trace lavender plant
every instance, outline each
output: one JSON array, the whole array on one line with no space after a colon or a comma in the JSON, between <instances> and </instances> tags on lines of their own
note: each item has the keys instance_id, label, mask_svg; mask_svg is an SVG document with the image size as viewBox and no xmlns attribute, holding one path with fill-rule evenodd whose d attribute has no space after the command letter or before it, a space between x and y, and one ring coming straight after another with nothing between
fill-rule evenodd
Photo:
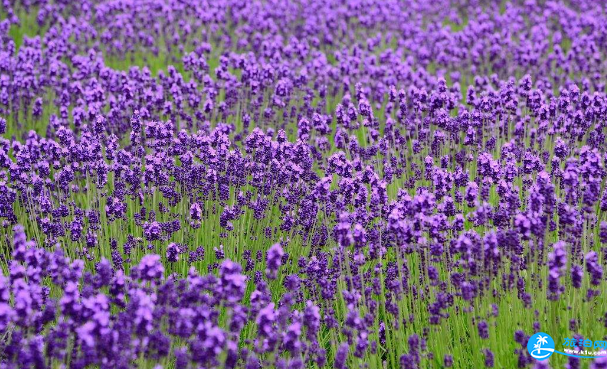
<instances>
[{"instance_id":1,"label":"lavender plant","mask_svg":"<svg viewBox=\"0 0 607 369\"><path fill-rule=\"evenodd\" d=\"M606 339L605 266L607 262L607 89L607 10L604 3L587 0L506 2L359 0L298 1L98 0L69 1L3 0L0 18L0 369L25 368L482 368L605 368L606 361L554 355L549 362L536 362L525 349L532 334L544 331L559 337Z\"/></svg>"}]
</instances>

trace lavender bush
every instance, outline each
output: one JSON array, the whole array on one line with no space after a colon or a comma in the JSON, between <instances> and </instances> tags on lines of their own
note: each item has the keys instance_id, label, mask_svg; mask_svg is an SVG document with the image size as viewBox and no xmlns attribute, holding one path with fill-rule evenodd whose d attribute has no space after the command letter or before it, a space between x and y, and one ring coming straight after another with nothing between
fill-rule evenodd
<instances>
[{"instance_id":1,"label":"lavender bush","mask_svg":"<svg viewBox=\"0 0 607 369\"><path fill-rule=\"evenodd\" d=\"M3 0L0 21L0 368L444 368L607 368L606 359L588 360L555 355L547 362L536 362L525 350L530 336L541 331L564 337L606 339L607 177L607 7L600 1L462 1L330 0L326 1L168 0Z\"/></svg>"}]
</instances>

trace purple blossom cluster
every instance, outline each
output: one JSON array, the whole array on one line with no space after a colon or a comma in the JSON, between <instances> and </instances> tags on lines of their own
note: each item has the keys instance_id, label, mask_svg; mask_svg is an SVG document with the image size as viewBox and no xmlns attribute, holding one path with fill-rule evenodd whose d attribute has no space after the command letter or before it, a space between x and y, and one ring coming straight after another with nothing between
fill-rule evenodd
<instances>
[{"instance_id":1,"label":"purple blossom cluster","mask_svg":"<svg viewBox=\"0 0 607 369\"><path fill-rule=\"evenodd\" d=\"M248 367L264 365L286 368L302 368L308 361L322 366L326 361L326 353L319 345L318 334L321 324L320 308L308 299L302 311L295 310L294 305L300 294L299 286L292 285L289 293L283 294L277 307L263 280L257 282L249 305L244 302L247 280L239 264L225 259L218 268L218 275L201 275L192 267L184 278L173 274L166 277L160 255L148 254L126 274L120 270L114 271L110 262L104 258L96 264L94 271L86 271L83 260L69 260L60 248L51 251L38 247L34 241L27 241L23 226L14 227L14 250L7 277L0 275L0 332L10 331L10 335L2 345L2 368L48 367L49 360L64 362L69 358L71 369L98 366L102 368L129 368L142 359L157 361L172 355L175 359L174 368L205 367L235 367L241 360ZM239 347L242 330L249 320L255 323L258 336L251 344L251 349ZM278 349L286 353L284 358L277 356L268 361L262 357ZM62 290L62 297L53 297L53 288ZM225 319L228 328L220 328L220 321Z\"/></svg>"},{"instance_id":2,"label":"purple blossom cluster","mask_svg":"<svg viewBox=\"0 0 607 369\"><path fill-rule=\"evenodd\" d=\"M0 14L0 231L0 368L98 368L165 367L169 368L438 367L542 367L526 353L527 340L545 324L578 335L587 327L578 311L601 315L600 329L607 327L607 310L603 305L607 256L607 77L607 13L604 4L591 1L534 1L499 3L447 1L284 1L102 0L86 1L4 0ZM579 368L578 360L569 360L568 368ZM475 349L462 348L469 339Z\"/></svg>"}]
</instances>

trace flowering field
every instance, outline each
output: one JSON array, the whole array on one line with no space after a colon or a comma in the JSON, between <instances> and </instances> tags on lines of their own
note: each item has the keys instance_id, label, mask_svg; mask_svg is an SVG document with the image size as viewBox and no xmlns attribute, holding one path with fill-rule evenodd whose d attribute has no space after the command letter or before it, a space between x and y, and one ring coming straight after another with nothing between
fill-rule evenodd
<instances>
[{"instance_id":1,"label":"flowering field","mask_svg":"<svg viewBox=\"0 0 607 369\"><path fill-rule=\"evenodd\" d=\"M607 358L590 359L555 355L544 361L534 360L527 348L531 335L547 331L560 351L607 340L607 169L607 9L603 1L494 1L296 0L2 0L0 16L0 369L43 368L332 368L341 369L406 368L607 368Z\"/></svg>"}]
</instances>

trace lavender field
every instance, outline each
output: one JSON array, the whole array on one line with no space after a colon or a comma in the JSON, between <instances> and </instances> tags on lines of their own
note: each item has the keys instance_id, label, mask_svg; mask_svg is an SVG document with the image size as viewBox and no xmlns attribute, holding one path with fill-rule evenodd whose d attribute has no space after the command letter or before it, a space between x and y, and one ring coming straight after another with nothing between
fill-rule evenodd
<instances>
[{"instance_id":1,"label":"lavender field","mask_svg":"<svg viewBox=\"0 0 607 369\"><path fill-rule=\"evenodd\" d=\"M322 0L2 0L0 19L0 369L76 369L321 368L348 369L526 368L607 369L607 357L577 357L607 349L607 61L607 3L602 1ZM556 354L540 362L531 355L532 335L542 332L552 336L556 351L577 350L581 355Z\"/></svg>"}]
</instances>

